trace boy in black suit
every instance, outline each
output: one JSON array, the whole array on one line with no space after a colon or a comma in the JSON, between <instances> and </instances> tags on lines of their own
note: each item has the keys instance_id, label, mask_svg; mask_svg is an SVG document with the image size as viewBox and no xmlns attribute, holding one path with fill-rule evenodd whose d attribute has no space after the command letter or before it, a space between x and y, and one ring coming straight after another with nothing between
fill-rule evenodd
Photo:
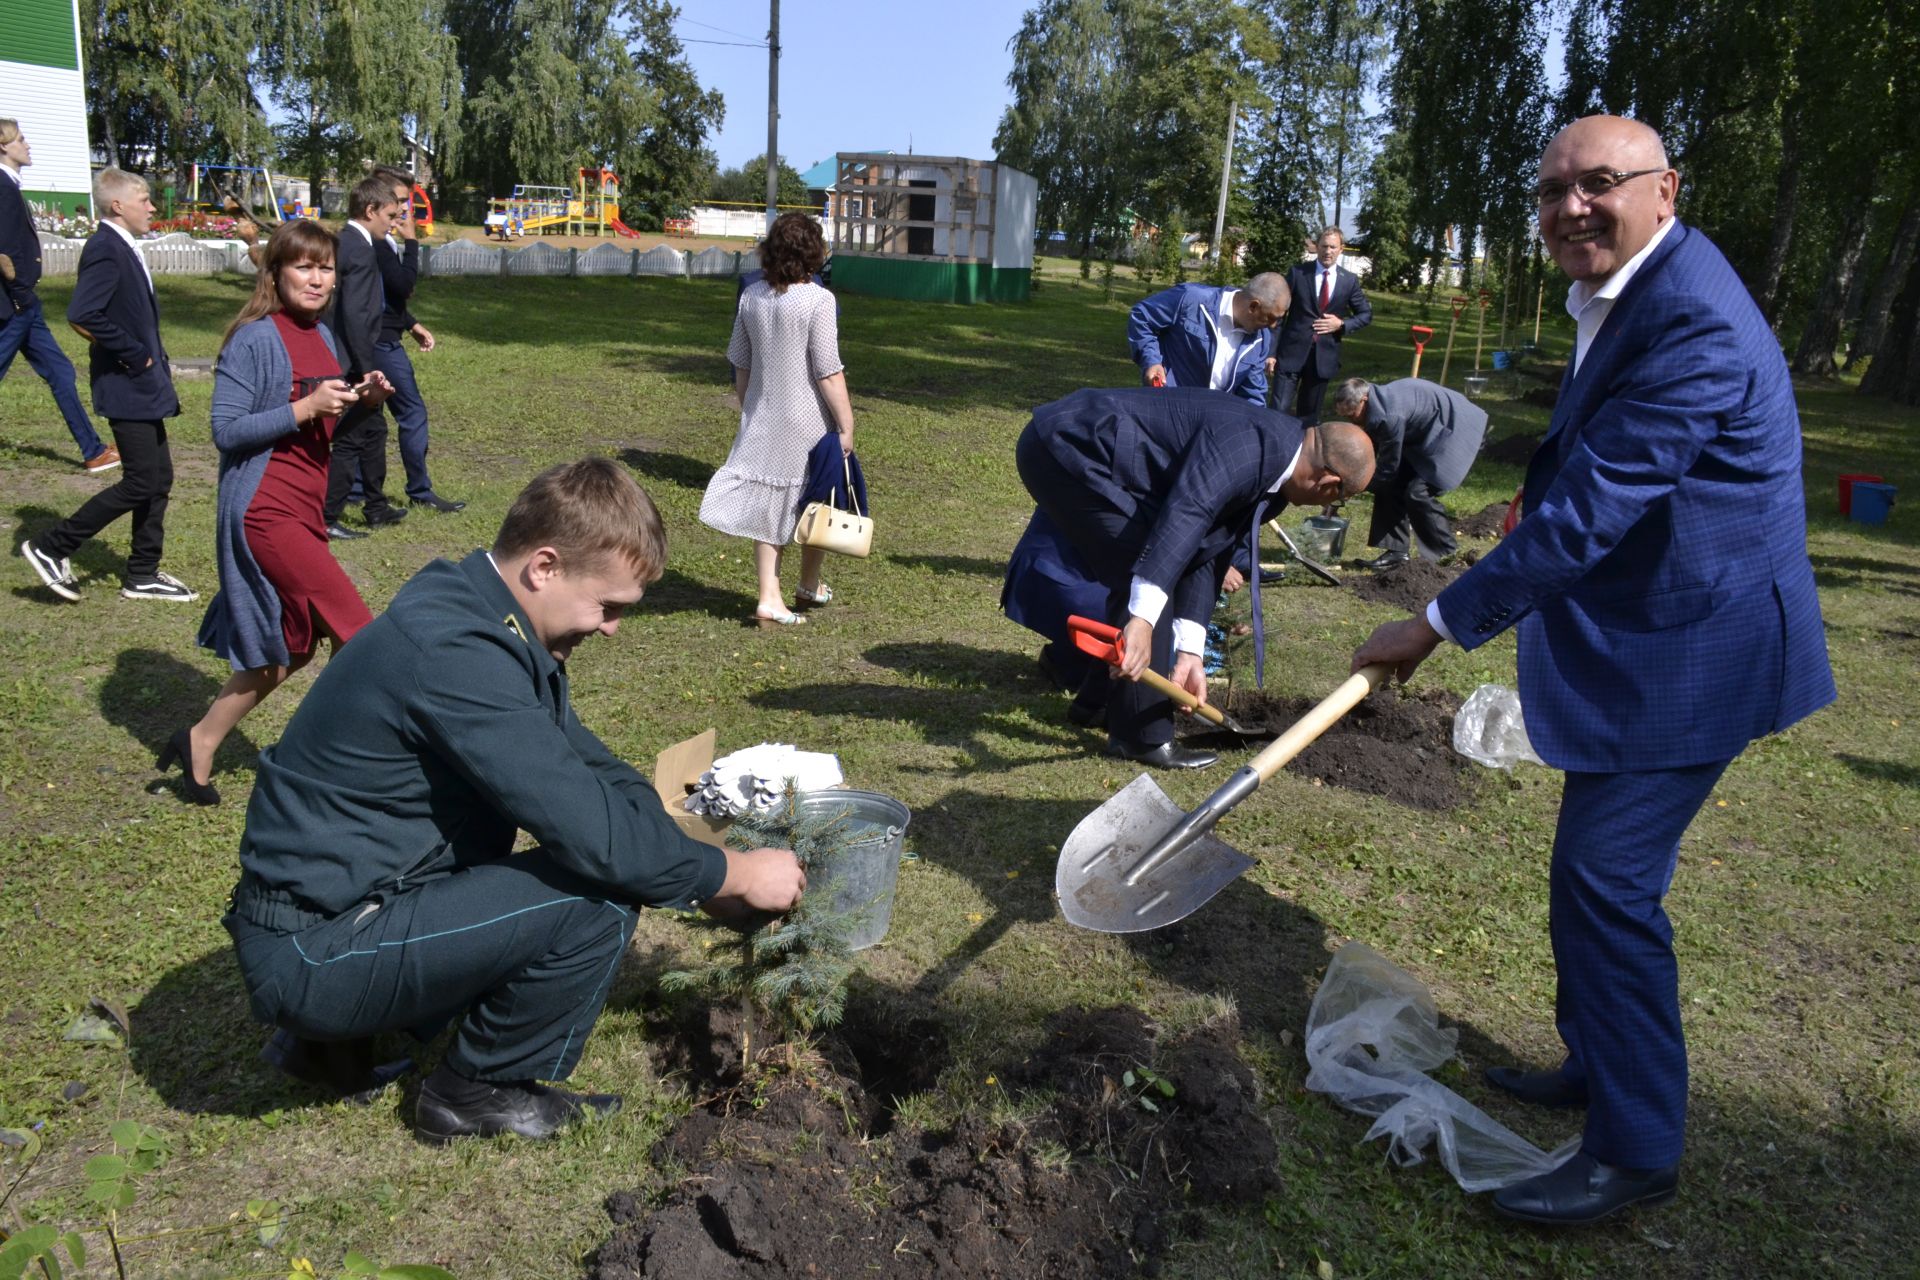
<instances>
[{"instance_id":1,"label":"boy in black suit","mask_svg":"<svg viewBox=\"0 0 1920 1280\"><path fill-rule=\"evenodd\" d=\"M327 318L351 380L358 380L380 367L376 349L380 339L385 292L374 246L388 234L399 211L391 180L374 174L360 181L349 194L349 220L338 236L334 302ZM393 507L385 495L387 430L380 407L359 406L348 410L335 426L328 485L323 511L329 537L338 540L366 537L364 533L346 528L340 520L356 474L364 491L363 519L371 529L403 520L407 509Z\"/></svg>"},{"instance_id":2,"label":"boy in black suit","mask_svg":"<svg viewBox=\"0 0 1920 1280\"><path fill-rule=\"evenodd\" d=\"M192 602L198 594L159 567L173 471L164 420L180 411L159 329L158 308L149 272L136 247L136 238L150 231L154 210L145 179L108 167L95 178L95 202L101 219L83 250L67 318L90 342L90 389L95 411L107 418L123 465L122 478L41 537L21 543L21 551L48 589L67 601L80 599L68 558L83 543L122 515L131 513L133 528L121 594L127 599Z\"/></svg>"}]
</instances>

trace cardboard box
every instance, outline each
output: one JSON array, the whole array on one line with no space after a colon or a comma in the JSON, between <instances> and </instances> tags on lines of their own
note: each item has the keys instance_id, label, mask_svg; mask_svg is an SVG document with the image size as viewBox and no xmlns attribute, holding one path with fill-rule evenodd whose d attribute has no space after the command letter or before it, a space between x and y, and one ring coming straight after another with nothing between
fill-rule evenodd
<instances>
[{"instance_id":1,"label":"cardboard box","mask_svg":"<svg viewBox=\"0 0 1920 1280\"><path fill-rule=\"evenodd\" d=\"M703 733L670 746L658 754L652 780L669 819L691 838L718 847L725 847L725 834L731 823L731 818L716 818L690 812L684 806L685 799L697 789L701 777L713 764L718 730L711 728Z\"/></svg>"}]
</instances>

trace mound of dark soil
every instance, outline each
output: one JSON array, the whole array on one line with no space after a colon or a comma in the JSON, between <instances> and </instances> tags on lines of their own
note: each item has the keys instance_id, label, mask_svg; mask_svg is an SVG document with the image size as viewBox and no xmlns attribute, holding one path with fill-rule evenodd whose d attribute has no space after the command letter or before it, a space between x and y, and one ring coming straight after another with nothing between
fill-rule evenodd
<instances>
[{"instance_id":1,"label":"mound of dark soil","mask_svg":"<svg viewBox=\"0 0 1920 1280\"><path fill-rule=\"evenodd\" d=\"M1416 558L1394 568L1381 572L1369 572L1351 575L1347 580L1358 597L1372 602L1395 606L1412 612L1423 609L1428 602L1464 571L1464 566L1438 563Z\"/></svg>"},{"instance_id":2,"label":"mound of dark soil","mask_svg":"<svg viewBox=\"0 0 1920 1280\"><path fill-rule=\"evenodd\" d=\"M1165 1043L1136 1009L1074 1009L1053 1015L1042 1048L1000 1077L1011 1096L1047 1100L1023 1120L994 1125L972 1114L949 1133L863 1120L876 1112L862 1081L817 1060L771 1080L750 1097L738 1089L697 1108L655 1151L686 1166L687 1176L650 1210L644 1188L608 1197L616 1232L589 1261L589 1280L886 1276L964 1278L1043 1276L1101 1278L1153 1273L1192 1205L1257 1201L1277 1188L1276 1145L1258 1104L1254 1079L1235 1051L1238 1025L1217 1022ZM1167 1092L1139 1073L1148 1066Z\"/></svg>"},{"instance_id":3,"label":"mound of dark soil","mask_svg":"<svg viewBox=\"0 0 1920 1280\"><path fill-rule=\"evenodd\" d=\"M1540 434L1527 433L1508 437L1485 445L1479 455L1484 460L1514 466L1525 467L1543 438Z\"/></svg>"},{"instance_id":4,"label":"mound of dark soil","mask_svg":"<svg viewBox=\"0 0 1920 1280\"><path fill-rule=\"evenodd\" d=\"M1457 536L1473 538L1497 538L1501 536L1509 503L1496 502L1486 506L1478 512L1454 524Z\"/></svg>"},{"instance_id":5,"label":"mound of dark soil","mask_svg":"<svg viewBox=\"0 0 1920 1280\"><path fill-rule=\"evenodd\" d=\"M1446 690L1382 688L1356 707L1288 764L1288 771L1329 785L1379 795L1412 808L1437 811L1455 808L1467 799L1468 762L1452 750L1453 716L1460 700ZM1230 711L1249 727L1264 726L1279 734L1314 705L1310 699L1277 697L1254 690L1235 694Z\"/></svg>"}]
</instances>

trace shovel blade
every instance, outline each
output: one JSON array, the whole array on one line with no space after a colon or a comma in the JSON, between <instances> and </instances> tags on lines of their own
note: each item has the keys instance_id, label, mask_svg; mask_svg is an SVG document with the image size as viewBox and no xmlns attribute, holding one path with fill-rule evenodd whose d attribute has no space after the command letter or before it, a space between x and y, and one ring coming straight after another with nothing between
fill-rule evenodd
<instances>
[{"instance_id":1,"label":"shovel blade","mask_svg":"<svg viewBox=\"0 0 1920 1280\"><path fill-rule=\"evenodd\" d=\"M1144 773L1082 820L1064 844L1056 867L1056 894L1064 917L1075 926L1108 933L1142 932L1174 923L1200 907L1254 863L1252 859L1207 832L1133 885L1124 882L1134 866L1188 815Z\"/></svg>"}]
</instances>

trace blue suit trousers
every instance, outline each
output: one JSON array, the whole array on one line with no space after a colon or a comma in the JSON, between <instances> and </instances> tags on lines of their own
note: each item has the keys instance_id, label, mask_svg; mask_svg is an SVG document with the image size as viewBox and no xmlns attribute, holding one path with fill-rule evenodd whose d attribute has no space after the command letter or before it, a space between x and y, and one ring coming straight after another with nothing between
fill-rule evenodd
<instances>
[{"instance_id":1,"label":"blue suit trousers","mask_svg":"<svg viewBox=\"0 0 1920 1280\"><path fill-rule=\"evenodd\" d=\"M47 324L43 308L37 304L25 312L0 320L0 380L4 378L16 355L24 352L29 365L47 384L84 461L94 458L106 448L98 435L77 392L75 368L58 344ZM0 298L0 311L8 310L4 298Z\"/></svg>"},{"instance_id":2,"label":"blue suit trousers","mask_svg":"<svg viewBox=\"0 0 1920 1280\"><path fill-rule=\"evenodd\" d=\"M1663 1168L1678 1163L1683 1145L1687 1089L1687 1068L1671 925L1662 903L1675 872L1680 838L1730 761L1630 774L1567 772L1550 872L1550 929L1557 972L1557 1026L1569 1053L1563 1071L1570 1079L1585 1080L1590 1100L1582 1149L1605 1164L1637 1169Z\"/></svg>"}]
</instances>

